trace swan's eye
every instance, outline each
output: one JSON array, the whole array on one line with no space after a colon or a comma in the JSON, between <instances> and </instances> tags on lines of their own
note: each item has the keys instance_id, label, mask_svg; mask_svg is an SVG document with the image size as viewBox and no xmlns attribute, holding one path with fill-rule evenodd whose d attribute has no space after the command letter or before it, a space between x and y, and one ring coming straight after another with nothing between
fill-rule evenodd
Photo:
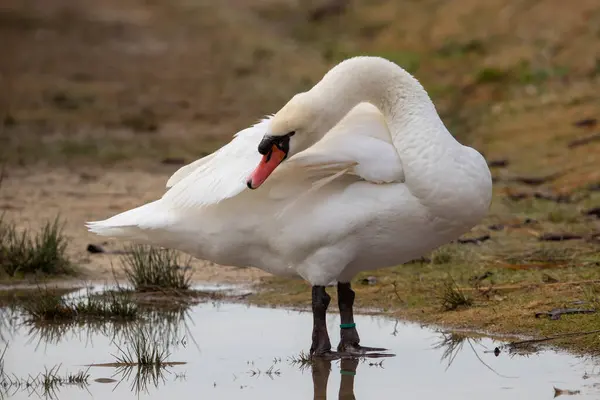
<instances>
[{"instance_id":1,"label":"swan's eye","mask_svg":"<svg viewBox=\"0 0 600 400\"><path fill-rule=\"evenodd\" d=\"M281 150L287 153L289 150L289 143L290 137L294 135L296 131L292 131L284 135L279 136L265 135L259 145L258 148L259 153L265 155L272 149L272 146L277 146Z\"/></svg>"}]
</instances>

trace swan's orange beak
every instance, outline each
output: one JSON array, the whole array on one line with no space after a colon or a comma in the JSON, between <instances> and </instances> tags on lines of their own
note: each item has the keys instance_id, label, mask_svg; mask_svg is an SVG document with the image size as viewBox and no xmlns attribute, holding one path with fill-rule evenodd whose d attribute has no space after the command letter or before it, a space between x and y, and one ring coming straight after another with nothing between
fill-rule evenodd
<instances>
[{"instance_id":1,"label":"swan's orange beak","mask_svg":"<svg viewBox=\"0 0 600 400\"><path fill-rule=\"evenodd\" d=\"M270 150L263 156L261 161L248 178L247 183L248 188L255 189L262 185L279 164L287 157L287 153L279 148L277 145L273 144Z\"/></svg>"}]
</instances>

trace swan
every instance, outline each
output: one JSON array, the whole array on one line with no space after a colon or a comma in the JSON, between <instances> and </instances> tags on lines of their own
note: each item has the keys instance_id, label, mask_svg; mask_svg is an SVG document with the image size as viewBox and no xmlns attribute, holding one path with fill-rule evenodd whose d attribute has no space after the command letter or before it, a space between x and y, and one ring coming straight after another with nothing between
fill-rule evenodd
<instances>
[{"instance_id":1,"label":"swan","mask_svg":"<svg viewBox=\"0 0 600 400\"><path fill-rule=\"evenodd\" d=\"M419 257L467 232L487 214L491 200L491 175L485 160L479 152L458 142L445 127L427 93L417 79L395 63L381 57L357 56L343 61L333 67L310 90L295 95L278 112L235 134L231 141L213 153L181 168L167 182L168 189L160 199L100 221L87 223L88 229L96 234L178 249L198 258L224 265L257 267L272 274L302 278L312 285L313 327L310 355L327 357L336 354L364 354L386 350L362 346L353 318L354 293L349 282L359 272L398 265ZM341 320L338 353L332 351L325 318L330 299L325 287L336 282Z\"/></svg>"}]
</instances>

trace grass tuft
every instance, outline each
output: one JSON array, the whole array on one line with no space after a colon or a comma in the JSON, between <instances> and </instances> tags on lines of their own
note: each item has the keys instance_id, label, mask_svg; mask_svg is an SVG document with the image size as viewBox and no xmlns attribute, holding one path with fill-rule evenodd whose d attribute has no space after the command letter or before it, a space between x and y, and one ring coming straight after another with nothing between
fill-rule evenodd
<instances>
[{"instance_id":1,"label":"grass tuft","mask_svg":"<svg viewBox=\"0 0 600 400\"><path fill-rule=\"evenodd\" d=\"M7 222L0 217L0 268L3 273L11 277L17 277L32 274L56 275L71 274L75 272L73 267L66 255L67 240L62 233L62 228L58 217L52 222L47 222L39 232L32 236L31 232L27 231L18 232L14 224Z\"/></svg>"},{"instance_id":2,"label":"grass tuft","mask_svg":"<svg viewBox=\"0 0 600 400\"><path fill-rule=\"evenodd\" d=\"M449 276L442 287L442 292L440 296L441 303L442 307L445 311L450 311L455 310L461 307L470 307L473 303L472 299L465 295L460 289L457 285L453 278Z\"/></svg>"},{"instance_id":3,"label":"grass tuft","mask_svg":"<svg viewBox=\"0 0 600 400\"><path fill-rule=\"evenodd\" d=\"M159 366L166 365L169 354L166 348L161 345L160 341L155 339L149 334L141 330L137 335L131 337L131 340L126 348L118 347L119 354L115 356L116 363L126 366L142 366L146 367L151 366Z\"/></svg>"},{"instance_id":4,"label":"grass tuft","mask_svg":"<svg viewBox=\"0 0 600 400\"><path fill-rule=\"evenodd\" d=\"M443 264L447 264L453 261L453 257L454 253L449 246L442 246L432 252L431 256L431 260L432 264L440 265Z\"/></svg>"},{"instance_id":5,"label":"grass tuft","mask_svg":"<svg viewBox=\"0 0 600 400\"><path fill-rule=\"evenodd\" d=\"M307 368L312 365L314 361L311 355L307 354L303 351L297 356L289 356L288 360L291 365L298 366L301 370Z\"/></svg>"},{"instance_id":6,"label":"grass tuft","mask_svg":"<svg viewBox=\"0 0 600 400\"><path fill-rule=\"evenodd\" d=\"M135 319L138 315L138 309L128 296L121 294L109 293L105 296L99 297L87 296L73 299L69 299L47 291L41 291L39 295L33 297L23 305L24 311L29 317L29 321L48 322L48 321L63 322L79 319L115 319L126 320Z\"/></svg>"},{"instance_id":7,"label":"grass tuft","mask_svg":"<svg viewBox=\"0 0 600 400\"><path fill-rule=\"evenodd\" d=\"M129 248L126 255L122 259L126 276L128 281L136 291L184 290L189 289L191 281L191 269L189 266L191 258L188 259L181 265L178 253L174 250L166 249L160 249L149 246L139 245L134 245Z\"/></svg>"}]
</instances>

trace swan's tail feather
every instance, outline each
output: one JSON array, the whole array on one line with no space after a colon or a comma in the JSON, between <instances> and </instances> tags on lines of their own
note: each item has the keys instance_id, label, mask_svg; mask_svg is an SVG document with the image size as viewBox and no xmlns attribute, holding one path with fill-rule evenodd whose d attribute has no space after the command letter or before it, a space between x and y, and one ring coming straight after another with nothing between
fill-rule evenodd
<instances>
[{"instance_id":1,"label":"swan's tail feather","mask_svg":"<svg viewBox=\"0 0 600 400\"><path fill-rule=\"evenodd\" d=\"M106 236L132 240L136 240L143 241L148 240L151 231L163 229L174 223L174 216L158 200L121 213L102 221L87 222L86 226L88 230L101 236Z\"/></svg>"}]
</instances>

